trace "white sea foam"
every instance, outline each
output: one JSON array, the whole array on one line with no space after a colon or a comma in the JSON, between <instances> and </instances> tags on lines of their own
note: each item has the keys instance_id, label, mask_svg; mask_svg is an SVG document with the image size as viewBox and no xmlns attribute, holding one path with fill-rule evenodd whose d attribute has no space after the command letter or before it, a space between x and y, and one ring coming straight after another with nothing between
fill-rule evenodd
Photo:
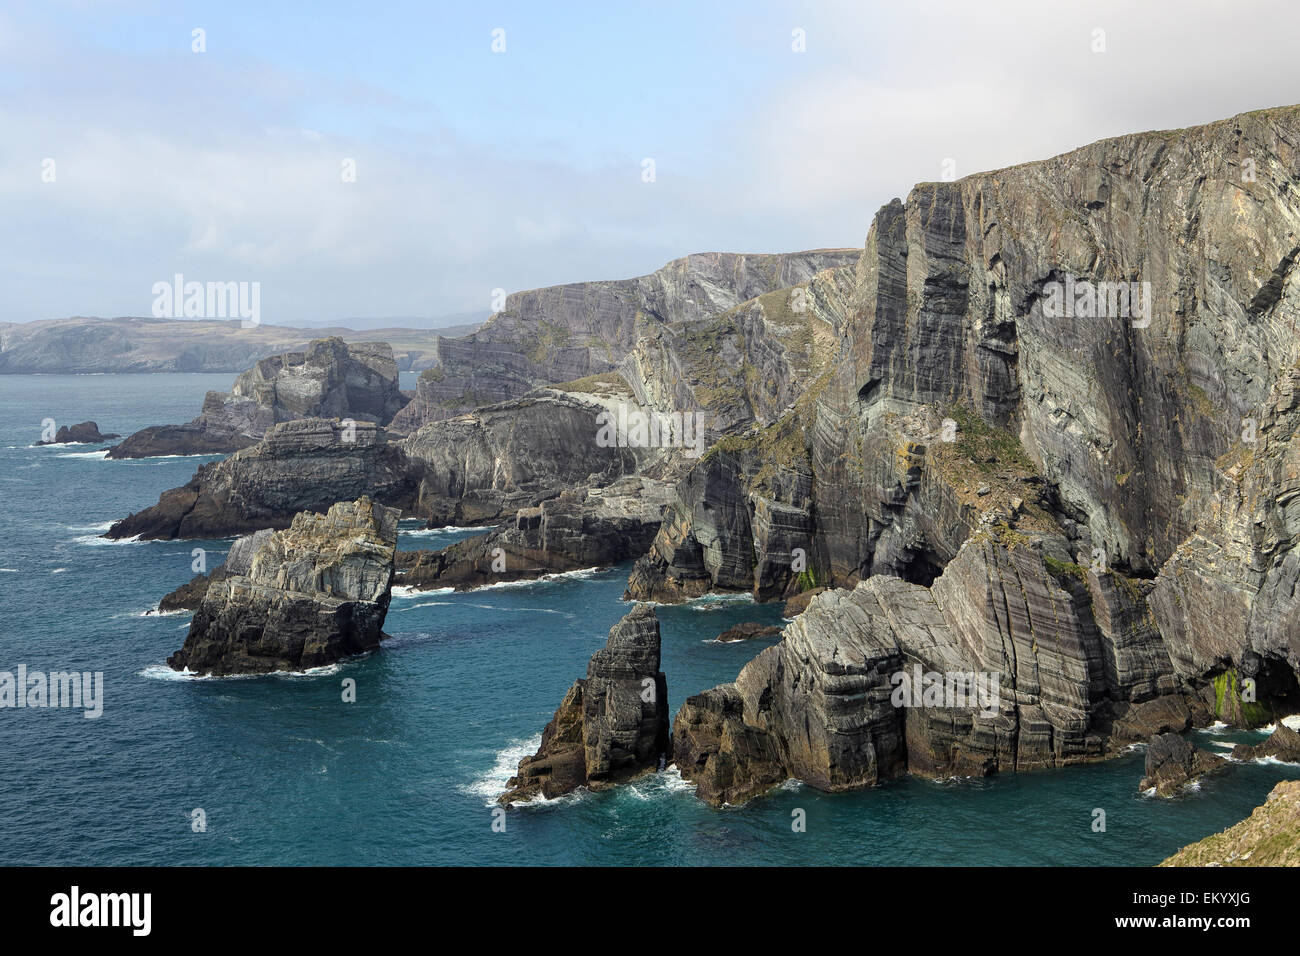
<instances>
[{"instance_id":1,"label":"white sea foam","mask_svg":"<svg viewBox=\"0 0 1300 956\"><path fill-rule=\"evenodd\" d=\"M148 543L141 540L139 535L120 539L112 539L104 537L100 534L81 534L72 539L73 543L94 547L126 545L136 545Z\"/></svg>"},{"instance_id":2,"label":"white sea foam","mask_svg":"<svg viewBox=\"0 0 1300 956\"><path fill-rule=\"evenodd\" d=\"M108 531L112 526L114 522L112 520L92 525L87 525L67 526L66 530L73 532L79 532L86 533L90 532L101 533Z\"/></svg>"},{"instance_id":3,"label":"white sea foam","mask_svg":"<svg viewBox=\"0 0 1300 956\"><path fill-rule=\"evenodd\" d=\"M469 590L478 591L500 589L520 588L557 582L564 580L578 580L591 578L607 569L600 567L593 567L565 572L549 573L536 578L496 582L484 585Z\"/></svg>"},{"instance_id":4,"label":"white sea foam","mask_svg":"<svg viewBox=\"0 0 1300 956\"><path fill-rule=\"evenodd\" d=\"M103 460L107 458L108 452L107 448L97 451L59 454L57 457L62 458L87 459L96 459Z\"/></svg>"},{"instance_id":5,"label":"white sea foam","mask_svg":"<svg viewBox=\"0 0 1300 956\"><path fill-rule=\"evenodd\" d=\"M1216 721L1202 730L1206 733L1217 734L1222 733L1231 729L1228 724L1222 721Z\"/></svg>"},{"instance_id":6,"label":"white sea foam","mask_svg":"<svg viewBox=\"0 0 1300 956\"><path fill-rule=\"evenodd\" d=\"M426 590L404 585L392 586L391 593L392 599L407 600L425 596L454 593L455 589L450 587Z\"/></svg>"},{"instance_id":7,"label":"white sea foam","mask_svg":"<svg viewBox=\"0 0 1300 956\"><path fill-rule=\"evenodd\" d=\"M267 677L296 678L313 678L337 674L342 669L340 662L300 671L275 671L261 674L203 675L188 670L176 671L165 665L149 665L139 672L137 676L166 681L233 680L249 680Z\"/></svg>"},{"instance_id":8,"label":"white sea foam","mask_svg":"<svg viewBox=\"0 0 1300 956\"><path fill-rule=\"evenodd\" d=\"M458 788L462 793L483 798L487 807L497 806L496 800L506 791L508 780L516 774L520 760L535 753L541 745L542 734L538 733L530 738L513 741L496 754L495 761L491 769L482 777Z\"/></svg>"},{"instance_id":9,"label":"white sea foam","mask_svg":"<svg viewBox=\"0 0 1300 956\"><path fill-rule=\"evenodd\" d=\"M64 573L68 571L68 567L60 567L55 569L50 572L52 574L57 574Z\"/></svg>"},{"instance_id":10,"label":"white sea foam","mask_svg":"<svg viewBox=\"0 0 1300 956\"><path fill-rule=\"evenodd\" d=\"M429 537L441 534L467 532L473 531L485 533L493 530L493 526L453 526L449 525L435 528L398 529L401 535L413 537Z\"/></svg>"},{"instance_id":11,"label":"white sea foam","mask_svg":"<svg viewBox=\"0 0 1300 956\"><path fill-rule=\"evenodd\" d=\"M0 573L21 573L20 569L4 568L0 568Z\"/></svg>"}]
</instances>

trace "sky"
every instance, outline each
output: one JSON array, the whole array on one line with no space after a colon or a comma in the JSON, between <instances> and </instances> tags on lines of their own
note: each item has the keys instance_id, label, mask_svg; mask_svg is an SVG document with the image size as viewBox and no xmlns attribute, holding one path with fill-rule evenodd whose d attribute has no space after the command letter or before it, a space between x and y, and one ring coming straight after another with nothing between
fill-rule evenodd
<instances>
[{"instance_id":1,"label":"sky","mask_svg":"<svg viewBox=\"0 0 1300 956\"><path fill-rule=\"evenodd\" d=\"M0 12L0 323L80 315L150 315L159 281L259 282L262 322L325 325L352 317L486 317L496 294L568 282L640 276L693 251L773 252L862 245L876 209L920 182L940 179L946 159L959 176L1054 155L1108 136L1195 125L1254 109L1300 102L1295 40L1300 34L1300 5L1290 0L916 2L654 2L456 3L84 2L5 0Z\"/></svg>"}]
</instances>

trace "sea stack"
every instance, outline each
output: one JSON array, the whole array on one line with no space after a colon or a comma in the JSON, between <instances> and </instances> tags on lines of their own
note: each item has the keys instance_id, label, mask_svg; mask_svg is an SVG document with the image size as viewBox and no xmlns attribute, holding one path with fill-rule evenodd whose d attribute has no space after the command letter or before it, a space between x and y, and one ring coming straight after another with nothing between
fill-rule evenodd
<instances>
[{"instance_id":1,"label":"sea stack","mask_svg":"<svg viewBox=\"0 0 1300 956\"><path fill-rule=\"evenodd\" d=\"M543 734L541 746L534 756L523 758L500 803L524 802L539 795L550 800L583 786L598 790L659 768L669 751L669 720L666 679L660 669L660 626L652 606L639 604L610 630L606 645L591 657L585 678L573 683Z\"/></svg>"},{"instance_id":2,"label":"sea stack","mask_svg":"<svg viewBox=\"0 0 1300 956\"><path fill-rule=\"evenodd\" d=\"M304 512L295 516L289 528L269 534L253 555L247 571L212 581L193 619L184 646L167 660L171 668L209 675L253 674L305 670L378 648L390 599L400 511L374 503L365 495L355 502L337 502L324 515Z\"/></svg>"}]
</instances>

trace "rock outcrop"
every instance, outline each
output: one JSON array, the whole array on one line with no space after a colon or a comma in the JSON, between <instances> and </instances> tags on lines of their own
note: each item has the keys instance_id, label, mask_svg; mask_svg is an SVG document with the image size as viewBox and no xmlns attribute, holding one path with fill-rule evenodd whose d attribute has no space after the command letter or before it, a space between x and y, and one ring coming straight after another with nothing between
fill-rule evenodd
<instances>
[{"instance_id":1,"label":"rock outcrop","mask_svg":"<svg viewBox=\"0 0 1300 956\"><path fill-rule=\"evenodd\" d=\"M1292 763L1300 763L1300 734L1286 725L1279 722L1273 732L1264 741L1257 745L1238 744L1232 749L1231 756L1234 760L1253 760L1271 757L1281 761Z\"/></svg>"},{"instance_id":2,"label":"rock outcrop","mask_svg":"<svg viewBox=\"0 0 1300 956\"><path fill-rule=\"evenodd\" d=\"M991 526L972 536L931 588L889 576L874 576L852 588L822 592L786 629L781 643L765 649L742 669L735 682L686 700L674 727L674 757L682 774L710 804L738 803L792 776L829 792L868 786L907 772L927 776L976 775L1061 766L1104 758L1154 733L1186 729L1209 718L1203 698L1179 681L1158 633L1150 624L1141 588L1108 572L1100 574L1065 561L1064 539Z\"/></svg>"},{"instance_id":3,"label":"rock outcrop","mask_svg":"<svg viewBox=\"0 0 1300 956\"><path fill-rule=\"evenodd\" d=\"M346 343L339 337L315 340L305 350L266 357L238 377L229 393L208 392L200 415L189 424L152 426L135 433L109 452L111 458L132 458L171 455L230 453L252 445L278 423L313 418L331 418L384 425L391 421L407 400L398 387L398 371L391 347L386 343Z\"/></svg>"},{"instance_id":4,"label":"rock outcrop","mask_svg":"<svg viewBox=\"0 0 1300 956\"><path fill-rule=\"evenodd\" d=\"M384 430L373 424L308 419L275 425L260 442L221 461L203 465L186 485L163 493L158 503L115 523L104 536L113 539L136 537L146 539L203 538L235 536L266 527L285 528L300 511L323 511L336 502L366 495L383 504L410 514L414 506L421 473L400 448L388 442Z\"/></svg>"},{"instance_id":5,"label":"rock outcrop","mask_svg":"<svg viewBox=\"0 0 1300 956\"><path fill-rule=\"evenodd\" d=\"M1253 811L1250 817L1225 830L1185 847L1162 862L1161 866L1231 867L1300 866L1300 781L1281 781L1273 788L1264 804Z\"/></svg>"},{"instance_id":6,"label":"rock outcrop","mask_svg":"<svg viewBox=\"0 0 1300 956\"><path fill-rule=\"evenodd\" d=\"M1174 732L1154 736L1148 746L1145 763L1145 774L1139 786L1143 792L1154 789L1156 795L1164 797L1172 796L1189 784L1204 775L1223 768L1226 764L1224 758L1195 747L1188 741Z\"/></svg>"},{"instance_id":7,"label":"rock outcrop","mask_svg":"<svg viewBox=\"0 0 1300 956\"><path fill-rule=\"evenodd\" d=\"M247 571L212 580L191 623L184 646L167 660L171 668L206 675L253 674L310 669L378 648L390 599L399 512L362 497L354 502L337 502L324 514L303 513L296 516L288 529L266 535L259 545L253 539L242 547L252 552ZM236 568L242 568L245 555L235 554Z\"/></svg>"},{"instance_id":8,"label":"rock outcrop","mask_svg":"<svg viewBox=\"0 0 1300 956\"><path fill-rule=\"evenodd\" d=\"M159 602L158 613L165 613L198 609L212 583L234 575L247 575L251 569L253 556L273 532L268 528L238 538L232 544L224 563L208 572L198 574L188 582L164 596Z\"/></svg>"},{"instance_id":9,"label":"rock outcrop","mask_svg":"<svg viewBox=\"0 0 1300 956\"><path fill-rule=\"evenodd\" d=\"M612 565L642 555L659 529L664 507L671 494L671 486L648 479L631 477L619 480L603 488L564 492L536 507L518 509L513 522L484 534L465 539L438 551L415 551L398 553L397 584L424 590L451 586L463 590L506 581L532 579L552 574Z\"/></svg>"},{"instance_id":10,"label":"rock outcrop","mask_svg":"<svg viewBox=\"0 0 1300 956\"><path fill-rule=\"evenodd\" d=\"M475 333L460 339L442 339L439 344L440 367L422 385L424 421L452 416L476 407L519 397L537 386L570 381L614 370L642 336L668 323L709 319L761 295L797 285L823 270L853 263L858 250L834 249L770 255L708 253L686 256L649 275L627 280L587 282L514 293L507 298L504 308Z\"/></svg>"},{"instance_id":11,"label":"rock outcrop","mask_svg":"<svg viewBox=\"0 0 1300 956\"><path fill-rule=\"evenodd\" d=\"M584 786L596 791L660 768L669 750L669 722L666 678L660 669L660 627L652 606L638 605L611 629L605 646L591 657L586 678L575 681L544 731L539 752L520 761L517 775L508 782L508 791L499 798L502 803L524 802L540 795L550 800Z\"/></svg>"},{"instance_id":12,"label":"rock outcrop","mask_svg":"<svg viewBox=\"0 0 1300 956\"><path fill-rule=\"evenodd\" d=\"M777 637L782 634L782 628L774 625L764 625L754 622L742 622L720 633L716 639L720 643L733 643L757 639Z\"/></svg>"},{"instance_id":13,"label":"rock outcrop","mask_svg":"<svg viewBox=\"0 0 1300 956\"><path fill-rule=\"evenodd\" d=\"M88 421L70 426L59 426L54 439L50 441L38 441L36 445L80 444L97 443L119 438L118 434L101 434L96 423L92 421Z\"/></svg>"}]
</instances>

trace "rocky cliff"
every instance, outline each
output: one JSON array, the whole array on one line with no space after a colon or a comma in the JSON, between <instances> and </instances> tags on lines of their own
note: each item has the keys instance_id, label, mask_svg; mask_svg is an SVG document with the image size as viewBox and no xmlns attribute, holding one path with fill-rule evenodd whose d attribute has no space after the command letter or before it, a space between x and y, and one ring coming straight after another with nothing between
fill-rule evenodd
<instances>
[{"instance_id":1,"label":"rocky cliff","mask_svg":"<svg viewBox=\"0 0 1300 956\"><path fill-rule=\"evenodd\" d=\"M839 249L768 255L717 253L696 254L675 260L654 273L629 280L585 282L511 294L504 307L473 335L439 341L440 367L421 379L417 402L424 421L450 416L475 407L514 398L537 386L570 381L614 370L640 339L668 324L709 319L758 296L803 283L820 271L854 262L859 251ZM417 421L401 421L403 427L416 427Z\"/></svg>"},{"instance_id":2,"label":"rocky cliff","mask_svg":"<svg viewBox=\"0 0 1300 956\"><path fill-rule=\"evenodd\" d=\"M135 458L161 455L227 453L251 446L277 423L308 418L331 418L387 424L407 401L398 386L398 370L388 343L346 343L338 337L313 341L306 349L267 357L237 377L229 393L208 392L200 415L189 424L152 426L133 434L109 452L111 458Z\"/></svg>"},{"instance_id":3,"label":"rocky cliff","mask_svg":"<svg viewBox=\"0 0 1300 956\"><path fill-rule=\"evenodd\" d=\"M534 507L519 508L511 522L482 535L466 539L441 550L403 552L398 555L397 584L424 590L449 586L468 590L491 583L538 578L544 575L611 565L643 555L659 528L664 508L672 494L671 485L645 478L627 477L601 488L567 491Z\"/></svg>"},{"instance_id":4,"label":"rocky cliff","mask_svg":"<svg viewBox=\"0 0 1300 956\"><path fill-rule=\"evenodd\" d=\"M274 425L262 441L223 460L203 465L186 485L163 493L158 503L115 523L104 537L155 539L228 537L267 527L287 527L299 511L322 511L338 501L366 495L383 504L410 513L415 506L420 474L401 449L389 442L383 429L364 421L351 425L320 419L307 419Z\"/></svg>"},{"instance_id":5,"label":"rocky cliff","mask_svg":"<svg viewBox=\"0 0 1300 956\"><path fill-rule=\"evenodd\" d=\"M252 554L245 572L240 554L235 555L238 571L211 582L191 623L184 646L167 660L172 669L217 675L296 671L324 665L378 647L390 599L399 514L396 509L386 508L363 496L356 501L333 504L325 514L303 513L296 516L288 529L268 534Z\"/></svg>"},{"instance_id":6,"label":"rocky cliff","mask_svg":"<svg viewBox=\"0 0 1300 956\"><path fill-rule=\"evenodd\" d=\"M1094 653L1085 652L1052 681L1070 692L1044 704L1048 727L1035 720L1015 732L1015 760L963 745L961 760L1022 767L1027 739L1050 740L1027 764L1053 764L1101 752L1121 738L1094 706L1125 699L1123 670L1143 660L1140 682L1178 712L1253 726L1295 706L1299 518L1289 512L1300 466L1296 437L1300 341L1295 331L1300 279L1294 274L1300 218L1300 108L1256 112L1195 129L1124 136L1048 160L946 183L922 184L878 213L857 266L832 365L775 425L723 439L687 476L654 544L629 581L629 597L672 601L711 589L748 590L769 599L820 585L847 587L884 574L949 597L950 626L985 606L986 585L953 573L982 526L1005 522L1055 543L1043 551L1048 568L1078 568L1093 597L1051 598L1085 649L1107 617L1126 641L1099 699ZM753 759L834 783L790 757L780 736ZM735 709L734 692L720 688L706 710L714 724ZM908 768L928 749L940 769L951 762L942 746L907 748ZM1105 595L1091 581L1114 580ZM989 569L1008 564L992 554Z\"/></svg>"},{"instance_id":7,"label":"rocky cliff","mask_svg":"<svg viewBox=\"0 0 1300 956\"><path fill-rule=\"evenodd\" d=\"M539 752L520 761L517 775L508 782L508 791L499 798L502 803L523 802L540 795L550 800L583 786L598 790L660 767L669 749L669 722L666 678L660 670L660 628L652 606L638 605L611 629L605 647L593 654L585 678L575 682L566 694L550 723L545 727Z\"/></svg>"}]
</instances>

